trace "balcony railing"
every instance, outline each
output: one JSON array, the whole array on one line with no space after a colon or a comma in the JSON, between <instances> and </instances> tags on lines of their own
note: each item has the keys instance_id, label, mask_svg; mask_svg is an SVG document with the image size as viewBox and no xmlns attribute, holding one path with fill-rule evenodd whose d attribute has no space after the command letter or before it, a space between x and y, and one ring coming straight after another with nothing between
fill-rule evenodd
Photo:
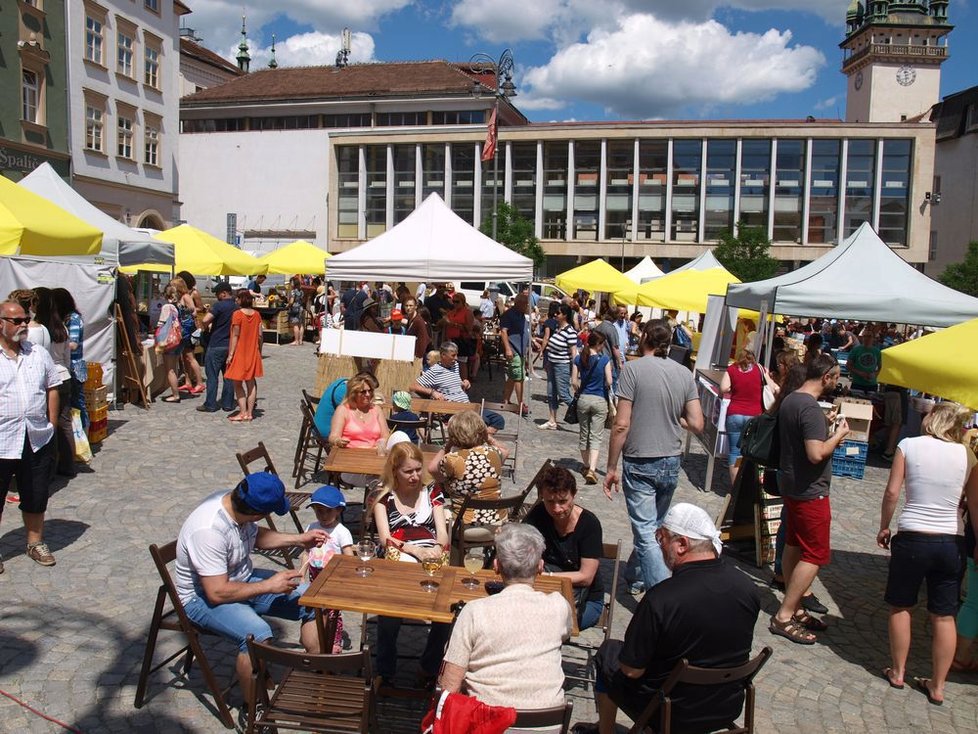
<instances>
[{"instance_id":1,"label":"balcony railing","mask_svg":"<svg viewBox=\"0 0 978 734\"><path fill-rule=\"evenodd\" d=\"M844 65L849 65L870 54L878 56L920 58L943 59L947 57L948 50L946 46L927 46L904 44L903 45L874 43L857 51L845 59Z\"/></svg>"}]
</instances>

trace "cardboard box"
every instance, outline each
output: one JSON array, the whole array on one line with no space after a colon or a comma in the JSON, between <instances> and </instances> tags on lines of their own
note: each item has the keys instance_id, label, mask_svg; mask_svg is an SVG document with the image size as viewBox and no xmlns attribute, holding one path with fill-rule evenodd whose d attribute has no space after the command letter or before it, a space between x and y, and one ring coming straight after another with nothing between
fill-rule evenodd
<instances>
[{"instance_id":1,"label":"cardboard box","mask_svg":"<svg viewBox=\"0 0 978 734\"><path fill-rule=\"evenodd\" d=\"M844 416L850 428L847 440L855 441L868 442L870 435L870 428L873 416L873 407L871 401L855 398L838 398L833 402L840 407L839 415Z\"/></svg>"}]
</instances>

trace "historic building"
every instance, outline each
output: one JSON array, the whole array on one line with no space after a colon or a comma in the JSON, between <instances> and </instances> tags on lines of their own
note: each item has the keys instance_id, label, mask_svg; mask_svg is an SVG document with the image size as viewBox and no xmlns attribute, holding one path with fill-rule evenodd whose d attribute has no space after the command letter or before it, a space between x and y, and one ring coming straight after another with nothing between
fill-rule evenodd
<instances>
[{"instance_id":1,"label":"historic building","mask_svg":"<svg viewBox=\"0 0 978 734\"><path fill-rule=\"evenodd\" d=\"M202 41L191 28L180 28L180 77L179 96L183 97L213 86L219 85L244 74L238 67L202 45Z\"/></svg>"}]
</instances>

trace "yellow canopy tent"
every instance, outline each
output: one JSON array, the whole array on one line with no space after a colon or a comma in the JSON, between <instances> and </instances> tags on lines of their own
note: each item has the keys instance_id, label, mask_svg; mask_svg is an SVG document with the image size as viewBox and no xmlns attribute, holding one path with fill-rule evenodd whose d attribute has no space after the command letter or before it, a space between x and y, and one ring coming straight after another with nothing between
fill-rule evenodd
<instances>
[{"instance_id":1,"label":"yellow canopy tent","mask_svg":"<svg viewBox=\"0 0 978 734\"><path fill-rule=\"evenodd\" d=\"M654 280L637 287L633 284L614 293L614 299L619 303L631 304L683 311L705 313L708 295L725 295L728 284L742 282L723 268L713 268L706 270L691 270L679 271Z\"/></svg>"},{"instance_id":2,"label":"yellow canopy tent","mask_svg":"<svg viewBox=\"0 0 978 734\"><path fill-rule=\"evenodd\" d=\"M272 251L258 259L263 264L267 265L269 274L293 275L298 274L323 274L325 270L324 260L331 256L324 250L306 241L298 240Z\"/></svg>"},{"instance_id":3,"label":"yellow canopy tent","mask_svg":"<svg viewBox=\"0 0 978 734\"><path fill-rule=\"evenodd\" d=\"M0 256L13 256L17 255L59 257L97 254L101 249L103 233L99 230L44 198L0 176Z\"/></svg>"},{"instance_id":4,"label":"yellow canopy tent","mask_svg":"<svg viewBox=\"0 0 978 734\"><path fill-rule=\"evenodd\" d=\"M578 289L583 289L592 293L601 292L609 294L636 284L604 260L599 258L558 275L555 279L556 285L568 293L572 293Z\"/></svg>"},{"instance_id":5,"label":"yellow canopy tent","mask_svg":"<svg viewBox=\"0 0 978 734\"><path fill-rule=\"evenodd\" d=\"M905 343L885 349L882 353L882 367L877 379L882 383L903 386L959 402L972 409L978 410L978 381L975 376L975 367L978 362L978 318Z\"/></svg>"},{"instance_id":6,"label":"yellow canopy tent","mask_svg":"<svg viewBox=\"0 0 978 734\"><path fill-rule=\"evenodd\" d=\"M174 271L185 270L195 275L227 276L231 275L244 276L266 273L267 266L256 258L191 225L185 224L155 234L156 239L174 244ZM125 272L135 272L139 270L159 272L170 272L170 266L157 264L128 265L120 269Z\"/></svg>"}]
</instances>

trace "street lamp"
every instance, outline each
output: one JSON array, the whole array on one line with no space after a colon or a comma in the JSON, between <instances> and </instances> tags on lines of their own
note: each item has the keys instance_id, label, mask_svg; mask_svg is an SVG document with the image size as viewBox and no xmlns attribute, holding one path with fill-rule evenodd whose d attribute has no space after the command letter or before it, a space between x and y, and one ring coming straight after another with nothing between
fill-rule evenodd
<instances>
[{"instance_id":1,"label":"street lamp","mask_svg":"<svg viewBox=\"0 0 978 734\"><path fill-rule=\"evenodd\" d=\"M494 93L495 97L493 119L493 123L496 129L489 132L498 138L498 125L499 103L501 98L511 98L517 96L516 88L513 82L513 76L515 65L511 49L505 49L497 61L485 53L477 53L470 58L470 64L471 72L478 75L489 73L494 73ZM497 145L493 152L493 199L492 222L492 239L496 239L497 234L498 166Z\"/></svg>"}]
</instances>

